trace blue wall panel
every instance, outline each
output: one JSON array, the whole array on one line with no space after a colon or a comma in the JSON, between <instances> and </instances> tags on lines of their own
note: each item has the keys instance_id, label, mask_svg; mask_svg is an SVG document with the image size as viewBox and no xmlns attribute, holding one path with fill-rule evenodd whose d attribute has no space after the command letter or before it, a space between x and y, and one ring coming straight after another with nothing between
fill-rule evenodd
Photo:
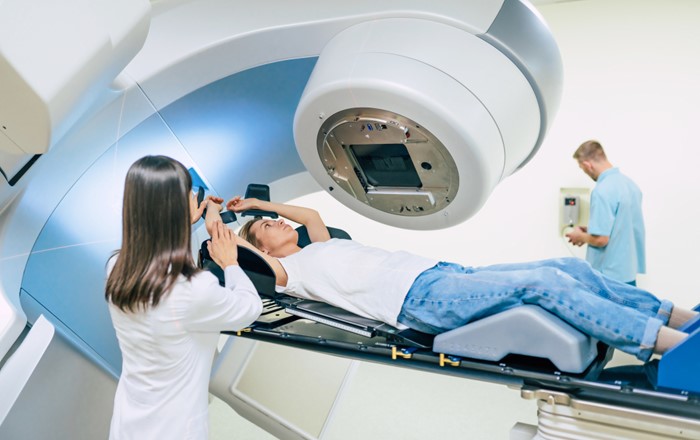
<instances>
[{"instance_id":1,"label":"blue wall panel","mask_svg":"<svg viewBox=\"0 0 700 440\"><path fill-rule=\"evenodd\" d=\"M149 118L125 135L93 164L67 193L48 220L34 246L25 271L22 287L31 298L74 334L77 344L85 344L114 371L121 371L121 357L104 298L105 264L111 253L119 247L121 238L121 209L124 177L129 166L137 159L147 154L166 154L179 160L187 167L194 166L208 183L211 190L225 197L241 194L249 182L266 183L304 170L294 145L292 127L294 112L316 59L287 61L259 67L233 75L211 84L184 97Z\"/></svg>"}]
</instances>

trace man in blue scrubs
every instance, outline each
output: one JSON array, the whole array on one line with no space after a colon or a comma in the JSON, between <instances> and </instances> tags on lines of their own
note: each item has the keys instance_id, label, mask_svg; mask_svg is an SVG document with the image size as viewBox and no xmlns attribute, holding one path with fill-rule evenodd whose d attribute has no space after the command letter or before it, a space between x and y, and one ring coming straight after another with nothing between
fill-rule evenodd
<instances>
[{"instance_id":1,"label":"man in blue scrubs","mask_svg":"<svg viewBox=\"0 0 700 440\"><path fill-rule=\"evenodd\" d=\"M600 143L592 140L583 143L576 151L573 156L578 162L580 168L597 183L591 195L589 223L587 227L578 227L566 235L571 243L579 246L588 244L586 259L596 269L610 277L636 286L636 273L645 273L646 268L645 257L645 231L641 205L642 194L638 186L609 162Z\"/></svg>"}]
</instances>

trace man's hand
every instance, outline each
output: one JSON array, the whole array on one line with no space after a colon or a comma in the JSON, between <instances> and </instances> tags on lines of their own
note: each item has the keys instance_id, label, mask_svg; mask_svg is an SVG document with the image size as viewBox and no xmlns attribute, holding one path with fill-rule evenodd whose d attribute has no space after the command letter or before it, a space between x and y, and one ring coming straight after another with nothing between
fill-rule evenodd
<instances>
[{"instance_id":1,"label":"man's hand","mask_svg":"<svg viewBox=\"0 0 700 440\"><path fill-rule=\"evenodd\" d=\"M581 246L586 243L585 238L587 234L587 227L583 226L578 226L572 231L565 235L569 240L569 242L576 246Z\"/></svg>"},{"instance_id":2,"label":"man's hand","mask_svg":"<svg viewBox=\"0 0 700 440\"><path fill-rule=\"evenodd\" d=\"M220 221L216 221L213 225L212 232L212 237L211 241L207 243L207 248L211 257L217 265L223 269L232 265L237 265L237 245L235 233Z\"/></svg>"}]
</instances>

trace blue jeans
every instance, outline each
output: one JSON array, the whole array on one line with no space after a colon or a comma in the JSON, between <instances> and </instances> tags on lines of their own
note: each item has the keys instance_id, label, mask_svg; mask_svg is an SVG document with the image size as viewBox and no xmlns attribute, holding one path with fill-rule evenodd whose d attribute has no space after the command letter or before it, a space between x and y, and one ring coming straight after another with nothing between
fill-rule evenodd
<instances>
[{"instance_id":1,"label":"blue jeans","mask_svg":"<svg viewBox=\"0 0 700 440\"><path fill-rule=\"evenodd\" d=\"M442 262L418 276L406 296L398 321L406 326L425 333L438 334L464 325L470 322L525 304L535 304L552 313L582 332L645 361L650 357L660 328L668 323L673 304L669 301L661 301L649 292L609 278L592 269L588 262L576 258L560 258L526 263L504 264L482 267L465 267L457 264Z\"/></svg>"}]
</instances>

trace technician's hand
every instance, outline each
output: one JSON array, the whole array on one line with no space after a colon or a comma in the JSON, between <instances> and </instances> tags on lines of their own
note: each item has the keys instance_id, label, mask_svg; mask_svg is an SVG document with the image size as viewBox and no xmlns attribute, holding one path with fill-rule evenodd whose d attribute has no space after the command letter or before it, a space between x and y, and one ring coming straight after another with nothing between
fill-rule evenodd
<instances>
[{"instance_id":1,"label":"technician's hand","mask_svg":"<svg viewBox=\"0 0 700 440\"><path fill-rule=\"evenodd\" d=\"M584 239L587 232L587 228L579 226L565 236L569 239L569 242L576 246L581 246L585 243Z\"/></svg>"},{"instance_id":2,"label":"technician's hand","mask_svg":"<svg viewBox=\"0 0 700 440\"><path fill-rule=\"evenodd\" d=\"M195 223L201 218L204 211L207 207L209 202L212 201L215 203L219 204L223 203L223 198L218 197L210 195L206 196L204 200L197 207L197 199L195 194L191 194L190 207L191 220L191 224Z\"/></svg>"},{"instance_id":3,"label":"technician's hand","mask_svg":"<svg viewBox=\"0 0 700 440\"><path fill-rule=\"evenodd\" d=\"M229 211L240 212L252 209L260 209L260 200L256 198L248 198L244 199L239 196L236 196L227 202L226 207Z\"/></svg>"},{"instance_id":4,"label":"technician's hand","mask_svg":"<svg viewBox=\"0 0 700 440\"><path fill-rule=\"evenodd\" d=\"M207 248L212 259L223 269L232 265L237 265L237 245L235 233L220 221L216 221L213 226L212 231L212 237L211 241L207 243Z\"/></svg>"}]
</instances>

